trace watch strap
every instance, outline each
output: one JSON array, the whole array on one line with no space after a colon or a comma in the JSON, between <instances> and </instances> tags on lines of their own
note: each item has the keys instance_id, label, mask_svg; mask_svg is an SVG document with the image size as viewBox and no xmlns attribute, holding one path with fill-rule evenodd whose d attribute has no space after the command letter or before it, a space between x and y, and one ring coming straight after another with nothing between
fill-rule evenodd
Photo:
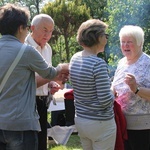
<instances>
[{"instance_id":1,"label":"watch strap","mask_svg":"<svg viewBox=\"0 0 150 150\"><path fill-rule=\"evenodd\" d=\"M135 93L136 94L139 92L140 88L138 86Z\"/></svg>"}]
</instances>

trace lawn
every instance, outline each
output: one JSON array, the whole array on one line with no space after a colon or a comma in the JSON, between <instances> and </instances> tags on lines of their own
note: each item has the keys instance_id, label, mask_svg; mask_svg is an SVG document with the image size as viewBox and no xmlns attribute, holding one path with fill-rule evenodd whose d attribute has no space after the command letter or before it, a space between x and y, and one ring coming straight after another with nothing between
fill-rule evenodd
<instances>
[{"instance_id":1,"label":"lawn","mask_svg":"<svg viewBox=\"0 0 150 150\"><path fill-rule=\"evenodd\" d=\"M82 149L81 145L80 140L77 134L74 134L70 136L69 140L65 146L63 145L51 144L53 143L48 142L48 149L46 150L82 150Z\"/></svg>"},{"instance_id":2,"label":"lawn","mask_svg":"<svg viewBox=\"0 0 150 150\"><path fill-rule=\"evenodd\" d=\"M76 132L76 134L72 134L69 139L66 145L61 145L53 144L56 142L48 141L48 143L47 148L48 146L47 150L83 150L81 144L79 137L77 134ZM48 121L51 122L51 117L49 112L48 115Z\"/></svg>"}]
</instances>

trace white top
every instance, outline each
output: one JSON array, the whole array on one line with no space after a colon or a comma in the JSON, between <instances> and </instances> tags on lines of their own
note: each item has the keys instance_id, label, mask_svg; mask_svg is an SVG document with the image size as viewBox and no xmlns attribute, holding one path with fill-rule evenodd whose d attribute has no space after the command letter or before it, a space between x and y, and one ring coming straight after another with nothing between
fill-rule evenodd
<instances>
[{"instance_id":1,"label":"white top","mask_svg":"<svg viewBox=\"0 0 150 150\"><path fill-rule=\"evenodd\" d=\"M116 99L117 101L121 106L122 110L125 115L127 122L127 128L130 129L150 129L150 101L147 100L142 98L136 94L136 95L132 92L127 84L125 84L124 79L126 73L129 73L134 75L137 83L139 87L141 87L150 88L150 58L147 54L143 53L141 57L135 63L131 65L126 65L124 61L124 58L120 60L120 61L117 68L112 85L116 92L117 92L118 98Z\"/></svg>"},{"instance_id":2,"label":"white top","mask_svg":"<svg viewBox=\"0 0 150 150\"><path fill-rule=\"evenodd\" d=\"M36 48L39 52L49 64L52 64L52 51L51 47L47 42L46 45L44 46L45 47L41 49L41 47L35 42L31 36L31 34L30 34L26 37L25 42L26 43ZM39 96L47 96L48 94L48 83L36 89L36 95ZM36 76L38 75L36 72Z\"/></svg>"}]
</instances>

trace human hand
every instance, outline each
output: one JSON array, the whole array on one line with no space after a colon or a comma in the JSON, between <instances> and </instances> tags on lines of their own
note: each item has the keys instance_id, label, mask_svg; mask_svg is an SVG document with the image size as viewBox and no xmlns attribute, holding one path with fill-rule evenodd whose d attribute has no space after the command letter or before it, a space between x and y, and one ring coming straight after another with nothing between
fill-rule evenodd
<instances>
[{"instance_id":1,"label":"human hand","mask_svg":"<svg viewBox=\"0 0 150 150\"><path fill-rule=\"evenodd\" d=\"M58 72L58 74L56 78L55 77L55 81L61 81L62 85L63 84L68 81L69 77L69 63L62 63L64 64L59 64L56 68Z\"/></svg>"},{"instance_id":2,"label":"human hand","mask_svg":"<svg viewBox=\"0 0 150 150\"><path fill-rule=\"evenodd\" d=\"M128 72L125 76L124 82L130 87L131 91L133 91L135 93L137 89L137 85L136 80L134 76L135 75L133 75L129 73Z\"/></svg>"},{"instance_id":3,"label":"human hand","mask_svg":"<svg viewBox=\"0 0 150 150\"><path fill-rule=\"evenodd\" d=\"M54 94L57 92L58 92L59 89L61 89L61 87L57 82L53 81L49 82L48 86L50 90L49 92L53 95Z\"/></svg>"}]
</instances>

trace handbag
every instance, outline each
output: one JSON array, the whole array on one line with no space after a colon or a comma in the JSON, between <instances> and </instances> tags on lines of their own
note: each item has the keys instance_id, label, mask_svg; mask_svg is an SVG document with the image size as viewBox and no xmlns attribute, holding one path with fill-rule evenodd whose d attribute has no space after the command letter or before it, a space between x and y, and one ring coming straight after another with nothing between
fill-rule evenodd
<instances>
[{"instance_id":1,"label":"handbag","mask_svg":"<svg viewBox=\"0 0 150 150\"><path fill-rule=\"evenodd\" d=\"M25 50L27 45L23 44L20 50L15 59L7 71L0 85L0 93L1 93L10 75L14 69L21 58Z\"/></svg>"}]
</instances>

